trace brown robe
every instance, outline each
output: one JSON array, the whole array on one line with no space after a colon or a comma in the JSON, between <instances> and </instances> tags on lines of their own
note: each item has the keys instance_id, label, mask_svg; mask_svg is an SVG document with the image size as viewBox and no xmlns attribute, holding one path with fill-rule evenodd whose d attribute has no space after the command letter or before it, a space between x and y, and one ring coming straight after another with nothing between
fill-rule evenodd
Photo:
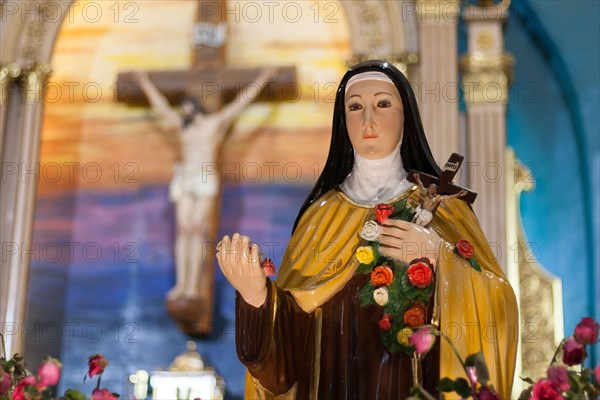
<instances>
[{"instance_id":1,"label":"brown robe","mask_svg":"<svg viewBox=\"0 0 600 400\"><path fill-rule=\"evenodd\" d=\"M382 316L382 307L372 305L365 308L360 307L359 291L369 278L369 274L354 276L338 293L312 313L306 313L297 304L293 296L269 282L267 301L259 308L251 307L238 295L236 301L236 339L238 356L251 374L265 389L274 395L286 394L295 385L296 400L314 398L313 393L318 393L318 399L402 399L408 397L412 382L411 359L403 353L391 354L384 347L378 323ZM439 346L435 345L422 361L423 386L433 395L439 378ZM322 321L320 338L315 338L315 325ZM317 363L321 364L319 368L312 367ZM272 310L277 310L273 320ZM318 376L314 376L314 371L318 371Z\"/></svg>"}]
</instances>

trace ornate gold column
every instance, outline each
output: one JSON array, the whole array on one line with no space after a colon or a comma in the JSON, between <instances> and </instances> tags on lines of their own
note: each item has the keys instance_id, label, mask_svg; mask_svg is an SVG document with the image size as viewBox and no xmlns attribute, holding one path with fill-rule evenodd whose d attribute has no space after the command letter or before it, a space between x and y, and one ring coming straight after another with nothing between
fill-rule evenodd
<instances>
[{"instance_id":1,"label":"ornate gold column","mask_svg":"<svg viewBox=\"0 0 600 400\"><path fill-rule=\"evenodd\" d=\"M419 79L414 91L418 100L423 124L433 155L438 162L445 162L452 152L462 153L460 146L460 141L458 98L459 89L458 76L457 43L457 25L460 13L460 5L458 0L418 0L416 4L419 24Z\"/></svg>"},{"instance_id":2,"label":"ornate gold column","mask_svg":"<svg viewBox=\"0 0 600 400\"><path fill-rule=\"evenodd\" d=\"M37 184L41 124L43 112L43 99L44 87L51 70L49 62L57 34L73 0L58 2L32 0L1 3L3 15L0 27L0 122L0 150L2 183L0 187L0 230L2 250L2 267L0 271L0 328L4 337L7 355L24 352L23 333L27 301L30 253Z\"/></svg>"},{"instance_id":3,"label":"ornate gold column","mask_svg":"<svg viewBox=\"0 0 600 400\"><path fill-rule=\"evenodd\" d=\"M488 256L496 256L502 267L506 270L506 211L504 177L507 171L504 156L506 144L506 106L508 98L508 87L511 76L513 61L512 57L504 52L502 25L507 15L508 1L497 4L487 1L482 1L480 6L466 6L463 11L463 17L468 26L468 54L461 59L461 67L464 75L462 82L467 109L467 146L465 168L467 172L467 185L480 195L474 205L475 212L490 244Z\"/></svg>"}]
</instances>

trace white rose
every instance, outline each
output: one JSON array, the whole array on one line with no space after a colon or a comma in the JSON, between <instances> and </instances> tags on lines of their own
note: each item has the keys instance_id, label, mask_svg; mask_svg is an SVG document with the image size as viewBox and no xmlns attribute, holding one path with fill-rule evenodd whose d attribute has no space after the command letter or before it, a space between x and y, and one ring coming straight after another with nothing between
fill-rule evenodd
<instances>
[{"instance_id":1,"label":"white rose","mask_svg":"<svg viewBox=\"0 0 600 400\"><path fill-rule=\"evenodd\" d=\"M374 221L372 220L367 222L366 222L360 233L360 237L368 241L374 241L378 239L381 227Z\"/></svg>"},{"instance_id":2,"label":"white rose","mask_svg":"<svg viewBox=\"0 0 600 400\"><path fill-rule=\"evenodd\" d=\"M375 290L373 294L373 299L374 297L375 302L381 306L383 306L387 304L389 299L389 291L387 287L380 287Z\"/></svg>"}]
</instances>

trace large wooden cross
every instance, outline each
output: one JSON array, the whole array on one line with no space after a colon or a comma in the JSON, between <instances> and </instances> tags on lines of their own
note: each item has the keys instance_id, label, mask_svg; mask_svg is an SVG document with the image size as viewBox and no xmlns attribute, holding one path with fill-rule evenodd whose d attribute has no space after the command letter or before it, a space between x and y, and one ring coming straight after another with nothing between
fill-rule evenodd
<instances>
[{"instance_id":1,"label":"large wooden cross","mask_svg":"<svg viewBox=\"0 0 600 400\"><path fill-rule=\"evenodd\" d=\"M463 156L453 152L452 154L444 166L440 175L439 178L422 172L413 170L409 171L407 178L410 182L416 183L415 174L418 174L424 187L429 187L432 183L438 186L437 194L444 195L450 195L458 193L463 190L464 190L468 193L460 197L460 199L472 204L477 196L477 193L465 188L459 186L452 183L453 180L464 159Z\"/></svg>"},{"instance_id":2,"label":"large wooden cross","mask_svg":"<svg viewBox=\"0 0 600 400\"><path fill-rule=\"evenodd\" d=\"M225 0L198 0L197 22L194 27L194 49L191 69L184 71L152 71L147 74L153 83L172 105L178 105L184 96L194 96L200 99L205 110L210 113L217 111L226 103L232 100L238 91L254 80L260 72L261 68L228 68L225 61L226 23ZM202 288L199 299L188 299L166 300L166 308L177 322L181 330L192 336L207 336L213 331L214 288L214 253L207 252L206 262L202 269ZM278 67L278 75L264 87L256 101L289 100L298 95L295 77L295 67L291 66ZM147 105L147 99L134 77L134 72L119 73L117 80L117 100L132 105ZM211 231L208 235L208 245L212 242L216 243L219 198L217 196L212 207L214 218Z\"/></svg>"}]
</instances>

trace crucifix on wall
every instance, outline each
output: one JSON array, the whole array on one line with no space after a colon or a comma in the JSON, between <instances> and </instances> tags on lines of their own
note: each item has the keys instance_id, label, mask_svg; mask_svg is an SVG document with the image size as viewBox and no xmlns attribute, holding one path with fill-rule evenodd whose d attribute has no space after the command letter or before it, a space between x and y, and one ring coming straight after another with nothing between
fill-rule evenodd
<instances>
[{"instance_id":1,"label":"crucifix on wall","mask_svg":"<svg viewBox=\"0 0 600 400\"><path fill-rule=\"evenodd\" d=\"M175 244L176 285L168 292L166 302L167 310L185 333L195 336L209 335L212 330L214 295L214 252L220 192L219 165L218 154L231 125L246 107L254 100L284 100L295 93L295 67L259 68L228 68L225 63L225 47L226 37L225 12L214 12L216 6L218 10L224 10L225 0L199 0L198 5L198 21L194 28L194 45L192 68L187 71L128 72L119 74L117 81L118 89L118 100L132 104L142 104L147 100L158 115L177 131L181 150L181 160L176 166L175 173L169 187L169 197L175 203L177 230ZM171 104L178 104L182 110L178 111Z\"/></svg>"}]
</instances>

